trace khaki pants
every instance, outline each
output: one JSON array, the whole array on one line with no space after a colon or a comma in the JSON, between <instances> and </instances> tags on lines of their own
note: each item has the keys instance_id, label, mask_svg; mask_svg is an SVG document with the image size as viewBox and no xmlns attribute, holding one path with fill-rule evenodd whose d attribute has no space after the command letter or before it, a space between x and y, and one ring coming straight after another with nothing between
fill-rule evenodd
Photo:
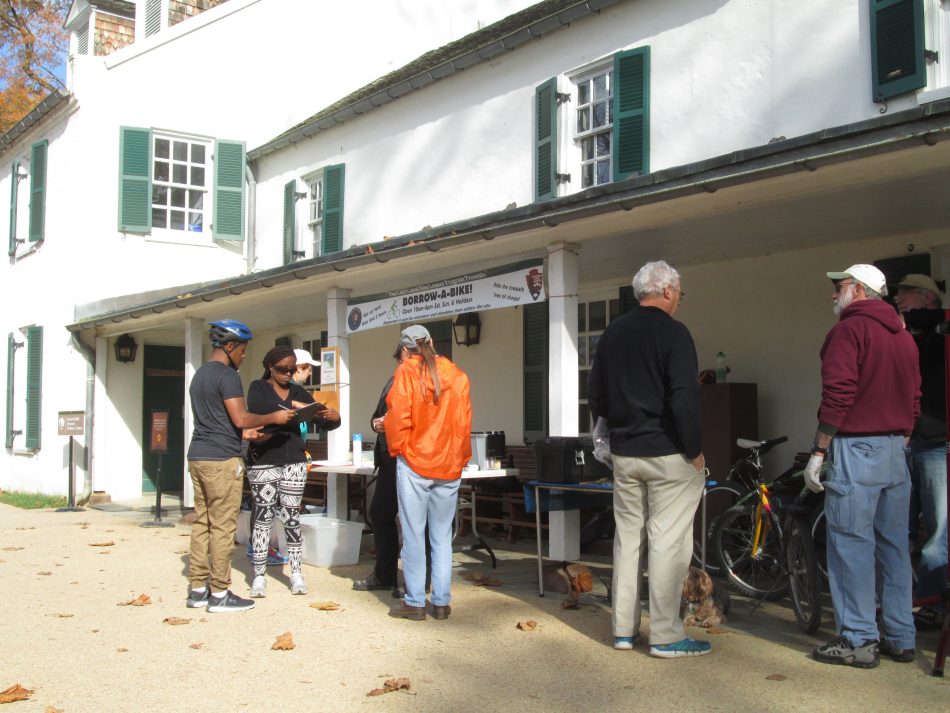
<instances>
[{"instance_id":1,"label":"khaki pants","mask_svg":"<svg viewBox=\"0 0 950 713\"><path fill-rule=\"evenodd\" d=\"M243 486L244 463L240 456L222 461L209 461L189 460L189 470L194 487L195 512L196 518L192 527L190 549L189 580L191 588L205 587L210 579L211 591L216 593L228 590L231 583L231 558Z\"/></svg>"},{"instance_id":2,"label":"khaki pants","mask_svg":"<svg viewBox=\"0 0 950 713\"><path fill-rule=\"evenodd\" d=\"M628 637L639 633L641 615L640 594L644 555L648 547L650 631L650 645L670 644L685 638L682 620L679 614L683 583L691 560L693 519L704 488L704 476L696 470L683 454L648 458L634 458L613 455L614 485L613 503L616 526L613 556L613 628L615 637Z\"/></svg>"}]
</instances>

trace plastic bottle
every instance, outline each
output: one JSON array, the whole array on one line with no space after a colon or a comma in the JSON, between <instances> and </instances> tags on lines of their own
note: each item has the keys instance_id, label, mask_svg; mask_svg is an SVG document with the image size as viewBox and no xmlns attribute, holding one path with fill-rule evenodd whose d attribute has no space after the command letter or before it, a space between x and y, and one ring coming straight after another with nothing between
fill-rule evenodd
<instances>
[{"instance_id":1,"label":"plastic bottle","mask_svg":"<svg viewBox=\"0 0 950 713\"><path fill-rule=\"evenodd\" d=\"M362 465L362 433L354 433L352 443L353 450L352 457L352 464L358 468Z\"/></svg>"},{"instance_id":2,"label":"plastic bottle","mask_svg":"<svg viewBox=\"0 0 950 713\"><path fill-rule=\"evenodd\" d=\"M727 380L727 370L724 353L721 351L717 353L715 363L715 379L716 383L725 383Z\"/></svg>"}]
</instances>

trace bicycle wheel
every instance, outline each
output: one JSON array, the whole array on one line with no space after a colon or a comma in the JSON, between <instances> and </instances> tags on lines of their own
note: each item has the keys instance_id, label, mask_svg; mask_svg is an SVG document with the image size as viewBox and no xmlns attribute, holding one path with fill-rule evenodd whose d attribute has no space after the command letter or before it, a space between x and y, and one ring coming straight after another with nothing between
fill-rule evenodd
<instances>
[{"instance_id":1,"label":"bicycle wheel","mask_svg":"<svg viewBox=\"0 0 950 713\"><path fill-rule=\"evenodd\" d=\"M786 563L788 571L791 597L793 608L799 628L806 633L812 633L820 627L822 614L821 602L822 584L814 543L811 537L810 528L804 518L792 517L786 537Z\"/></svg>"},{"instance_id":2,"label":"bicycle wheel","mask_svg":"<svg viewBox=\"0 0 950 713\"><path fill-rule=\"evenodd\" d=\"M823 508L818 508L812 518L810 531L812 541L816 552L817 564L822 578L826 581L828 580L826 544L826 522Z\"/></svg>"},{"instance_id":3,"label":"bicycle wheel","mask_svg":"<svg viewBox=\"0 0 950 713\"><path fill-rule=\"evenodd\" d=\"M743 504L732 508L721 514L714 523L711 536L714 556L729 584L738 593L755 598L774 599L781 597L788 590L788 579L785 575L783 555L778 544L781 540L779 525L769 512L762 512L762 529L758 550L754 555L752 551L755 535L755 513L759 501L755 501L750 505Z\"/></svg>"},{"instance_id":4,"label":"bicycle wheel","mask_svg":"<svg viewBox=\"0 0 950 713\"><path fill-rule=\"evenodd\" d=\"M712 531L712 525L718 515L734 506L739 499L748 492L748 488L733 482L723 482L707 487L705 491L706 505L706 552L705 571L712 576L720 576L722 572L713 554L711 537ZM702 554L702 500L694 518L693 539L694 545L693 550L692 565L699 568L703 568Z\"/></svg>"}]
</instances>

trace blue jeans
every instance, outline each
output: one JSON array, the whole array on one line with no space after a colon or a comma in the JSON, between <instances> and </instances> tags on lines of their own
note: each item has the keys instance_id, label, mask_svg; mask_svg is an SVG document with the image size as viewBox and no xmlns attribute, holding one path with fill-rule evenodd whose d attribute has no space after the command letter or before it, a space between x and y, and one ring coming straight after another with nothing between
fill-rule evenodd
<instances>
[{"instance_id":1,"label":"blue jeans","mask_svg":"<svg viewBox=\"0 0 950 713\"><path fill-rule=\"evenodd\" d=\"M829 580L838 632L854 646L883 637L899 648L915 648L915 628L912 616L912 574L907 536L910 488L903 436L836 436L831 444L825 504ZM883 631L879 633L875 616L878 601L881 606Z\"/></svg>"},{"instance_id":2,"label":"blue jeans","mask_svg":"<svg viewBox=\"0 0 950 713\"><path fill-rule=\"evenodd\" d=\"M911 440L908 461L911 477L926 537L921 553L918 575L917 595L922 598L941 594L947 578L948 548L947 533L947 474L946 447L944 443L937 444ZM912 526L916 524L916 512L911 512Z\"/></svg>"},{"instance_id":3,"label":"blue jeans","mask_svg":"<svg viewBox=\"0 0 950 713\"><path fill-rule=\"evenodd\" d=\"M402 539L401 557L406 588L404 601L408 606L424 607L426 602L425 582L426 566L425 530L428 523L431 548L431 599L433 605L444 606L450 604L451 594L452 543L452 525L456 512L460 479L446 480L425 478L415 473L402 457L397 457L397 488Z\"/></svg>"}]
</instances>

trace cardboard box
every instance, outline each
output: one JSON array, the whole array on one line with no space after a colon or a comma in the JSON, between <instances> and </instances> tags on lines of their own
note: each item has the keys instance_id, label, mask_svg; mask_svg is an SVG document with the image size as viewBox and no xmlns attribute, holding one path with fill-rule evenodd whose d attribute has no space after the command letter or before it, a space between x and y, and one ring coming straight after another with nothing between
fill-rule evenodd
<instances>
[{"instance_id":1,"label":"cardboard box","mask_svg":"<svg viewBox=\"0 0 950 713\"><path fill-rule=\"evenodd\" d=\"M326 567L358 564L363 527L363 523L339 520L327 517L323 514L300 515L302 542L302 561L313 566Z\"/></svg>"}]
</instances>

